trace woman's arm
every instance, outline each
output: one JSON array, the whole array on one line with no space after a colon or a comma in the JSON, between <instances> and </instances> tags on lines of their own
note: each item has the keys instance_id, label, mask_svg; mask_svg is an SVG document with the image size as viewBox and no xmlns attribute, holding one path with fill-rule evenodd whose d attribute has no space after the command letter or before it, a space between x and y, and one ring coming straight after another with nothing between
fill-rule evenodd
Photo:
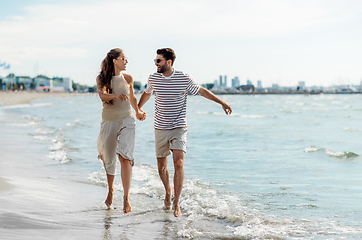
<instances>
[{"instance_id":1,"label":"woman's arm","mask_svg":"<svg viewBox=\"0 0 362 240\"><path fill-rule=\"evenodd\" d=\"M99 96L102 101L110 101L115 99L119 99L119 100L123 101L129 98L128 97L128 96L124 94L111 94L107 93L105 87L102 87L101 85L101 81L99 77L99 75L96 80L97 81L97 85L98 93Z\"/></svg>"},{"instance_id":2,"label":"woman's arm","mask_svg":"<svg viewBox=\"0 0 362 240\"><path fill-rule=\"evenodd\" d=\"M130 102L136 113L136 116L138 120L144 120L146 117L146 113L140 109L139 109L137 104L137 100L134 93L133 83L133 79L131 75L127 74L123 74L129 86L130 98Z\"/></svg>"}]
</instances>

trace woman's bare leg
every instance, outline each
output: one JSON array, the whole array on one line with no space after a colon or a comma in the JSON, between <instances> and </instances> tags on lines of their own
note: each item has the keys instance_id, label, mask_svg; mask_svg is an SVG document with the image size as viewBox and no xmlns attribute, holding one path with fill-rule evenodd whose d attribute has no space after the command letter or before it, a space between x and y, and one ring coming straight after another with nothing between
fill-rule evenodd
<instances>
[{"instance_id":1,"label":"woman's bare leg","mask_svg":"<svg viewBox=\"0 0 362 240\"><path fill-rule=\"evenodd\" d=\"M112 205L113 201L114 187L114 183L115 175L111 175L107 174L108 189L108 193L107 197L105 201L106 206L109 207Z\"/></svg>"},{"instance_id":2,"label":"woman's bare leg","mask_svg":"<svg viewBox=\"0 0 362 240\"><path fill-rule=\"evenodd\" d=\"M126 159L119 155L119 159L121 164L121 176L123 189L124 193L124 198L123 196L124 202L124 208L123 206L124 213L126 213L131 212L130 197L129 195L130 191L132 176L132 166L130 161Z\"/></svg>"}]
</instances>

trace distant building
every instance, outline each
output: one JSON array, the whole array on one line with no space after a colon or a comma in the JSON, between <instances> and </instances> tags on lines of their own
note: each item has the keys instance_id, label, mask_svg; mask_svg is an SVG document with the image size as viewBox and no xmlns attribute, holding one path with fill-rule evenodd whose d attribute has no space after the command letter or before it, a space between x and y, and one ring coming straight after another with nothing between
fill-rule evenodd
<instances>
[{"instance_id":1,"label":"distant building","mask_svg":"<svg viewBox=\"0 0 362 240\"><path fill-rule=\"evenodd\" d=\"M34 80L36 87L35 89L38 91L42 91L59 92L73 92L72 81L70 78L62 78L56 77L52 78L52 79L42 75L38 75Z\"/></svg>"},{"instance_id":2,"label":"distant building","mask_svg":"<svg viewBox=\"0 0 362 240\"><path fill-rule=\"evenodd\" d=\"M247 85L253 85L251 81L249 80L247 80Z\"/></svg>"},{"instance_id":3,"label":"distant building","mask_svg":"<svg viewBox=\"0 0 362 240\"><path fill-rule=\"evenodd\" d=\"M219 77L219 82L218 86L222 87L223 85L223 79L221 75Z\"/></svg>"},{"instance_id":4,"label":"distant building","mask_svg":"<svg viewBox=\"0 0 362 240\"><path fill-rule=\"evenodd\" d=\"M306 90L305 83L304 81L299 81L298 84L297 89L295 90L300 91L305 91Z\"/></svg>"},{"instance_id":5,"label":"distant building","mask_svg":"<svg viewBox=\"0 0 362 240\"><path fill-rule=\"evenodd\" d=\"M237 87L238 90L242 92L249 92L251 93L255 91L255 87L252 85L240 85L242 86Z\"/></svg>"},{"instance_id":6,"label":"distant building","mask_svg":"<svg viewBox=\"0 0 362 240\"><path fill-rule=\"evenodd\" d=\"M261 80L258 80L257 84L257 88L262 88L262 84Z\"/></svg>"},{"instance_id":7,"label":"distant building","mask_svg":"<svg viewBox=\"0 0 362 240\"><path fill-rule=\"evenodd\" d=\"M71 92L73 91L72 84L72 80L69 78L63 78L63 86L65 91Z\"/></svg>"},{"instance_id":8,"label":"distant building","mask_svg":"<svg viewBox=\"0 0 362 240\"><path fill-rule=\"evenodd\" d=\"M240 82L238 77L236 75L236 77L232 79L232 87L235 88L239 86L240 86Z\"/></svg>"},{"instance_id":9,"label":"distant building","mask_svg":"<svg viewBox=\"0 0 362 240\"><path fill-rule=\"evenodd\" d=\"M2 79L1 84L1 88L2 90L19 89L23 90L28 89L30 89L32 85L32 81L33 81L30 77L22 76L16 76L13 74L9 74L8 76Z\"/></svg>"},{"instance_id":10,"label":"distant building","mask_svg":"<svg viewBox=\"0 0 362 240\"><path fill-rule=\"evenodd\" d=\"M224 82L223 87L227 87L227 75L225 75L224 78Z\"/></svg>"},{"instance_id":11,"label":"distant building","mask_svg":"<svg viewBox=\"0 0 362 240\"><path fill-rule=\"evenodd\" d=\"M214 80L214 87L217 87L218 85L218 80Z\"/></svg>"},{"instance_id":12,"label":"distant building","mask_svg":"<svg viewBox=\"0 0 362 240\"><path fill-rule=\"evenodd\" d=\"M202 84L201 86L209 90L214 88L214 84L212 83L205 83L207 84Z\"/></svg>"},{"instance_id":13,"label":"distant building","mask_svg":"<svg viewBox=\"0 0 362 240\"><path fill-rule=\"evenodd\" d=\"M50 82L50 78L47 77L42 75L39 75L34 78L35 87L36 91L50 91L51 84Z\"/></svg>"},{"instance_id":14,"label":"distant building","mask_svg":"<svg viewBox=\"0 0 362 240\"><path fill-rule=\"evenodd\" d=\"M299 81L298 83L298 87L305 88L305 82L303 81Z\"/></svg>"},{"instance_id":15,"label":"distant building","mask_svg":"<svg viewBox=\"0 0 362 240\"><path fill-rule=\"evenodd\" d=\"M255 92L265 92L265 90L262 86L262 84L261 80L258 80L257 83L257 87L255 88Z\"/></svg>"},{"instance_id":16,"label":"distant building","mask_svg":"<svg viewBox=\"0 0 362 240\"><path fill-rule=\"evenodd\" d=\"M280 90L279 85L277 84L272 84L271 90L274 92L276 92Z\"/></svg>"}]
</instances>

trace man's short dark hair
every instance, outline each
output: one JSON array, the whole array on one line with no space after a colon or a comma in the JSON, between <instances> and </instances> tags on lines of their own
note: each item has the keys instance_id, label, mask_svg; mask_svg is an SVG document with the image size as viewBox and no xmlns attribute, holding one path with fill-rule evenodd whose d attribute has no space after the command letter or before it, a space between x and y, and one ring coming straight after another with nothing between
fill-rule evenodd
<instances>
[{"instance_id":1,"label":"man's short dark hair","mask_svg":"<svg viewBox=\"0 0 362 240\"><path fill-rule=\"evenodd\" d=\"M163 55L163 57L167 60L171 60L172 62L171 66L172 64L173 66L174 60L175 62L176 56L174 50L170 48L162 48L157 50L157 54L159 54Z\"/></svg>"}]
</instances>

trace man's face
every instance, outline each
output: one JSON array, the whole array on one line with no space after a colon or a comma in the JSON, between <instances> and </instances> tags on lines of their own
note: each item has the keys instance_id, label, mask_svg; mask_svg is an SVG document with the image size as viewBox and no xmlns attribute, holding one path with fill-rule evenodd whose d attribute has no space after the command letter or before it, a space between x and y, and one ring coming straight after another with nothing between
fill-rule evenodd
<instances>
[{"instance_id":1,"label":"man's face","mask_svg":"<svg viewBox=\"0 0 362 240\"><path fill-rule=\"evenodd\" d=\"M155 59L155 64L157 68L157 72L159 73L163 73L171 66L167 65L169 64L167 63L171 61L166 61L164 57L162 56L164 55L158 54L157 55Z\"/></svg>"}]
</instances>

